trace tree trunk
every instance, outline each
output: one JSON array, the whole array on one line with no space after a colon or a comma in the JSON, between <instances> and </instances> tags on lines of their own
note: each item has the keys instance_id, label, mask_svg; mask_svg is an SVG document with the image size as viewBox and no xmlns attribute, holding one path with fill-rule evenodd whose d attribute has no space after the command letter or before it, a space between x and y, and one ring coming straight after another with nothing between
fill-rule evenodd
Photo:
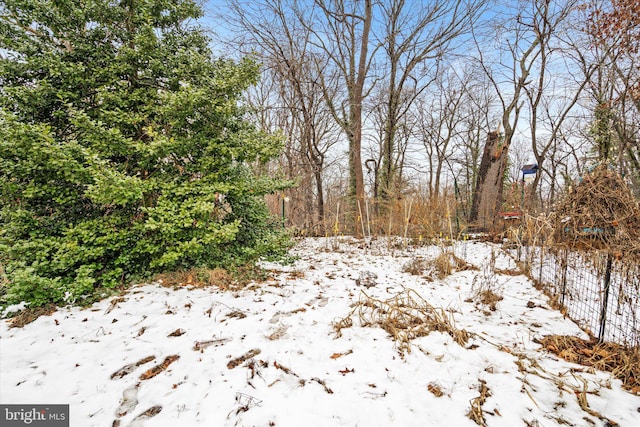
<instances>
[{"instance_id":1,"label":"tree trunk","mask_svg":"<svg viewBox=\"0 0 640 427\"><path fill-rule=\"evenodd\" d=\"M322 180L322 174L318 169L314 173L316 183L317 201L317 224L324 228L324 219L325 215L324 200L324 190ZM324 233L325 229L322 229L322 233Z\"/></svg>"},{"instance_id":2,"label":"tree trunk","mask_svg":"<svg viewBox=\"0 0 640 427\"><path fill-rule=\"evenodd\" d=\"M477 231L487 231L493 228L502 204L503 185L504 175L507 166L508 154L507 145L502 143L502 140L497 132L490 132L487 138L478 174L476 188L473 198L469 221L471 227Z\"/></svg>"},{"instance_id":3,"label":"tree trunk","mask_svg":"<svg viewBox=\"0 0 640 427\"><path fill-rule=\"evenodd\" d=\"M358 208L364 206L365 192L363 170L361 153L362 151L362 105L364 98L364 87L368 68L367 63L369 58L368 56L369 38L372 20L372 0L365 0L365 11L363 23L362 38L360 48L360 54L357 66L357 75L352 101L352 107L353 114L352 118L353 134L351 158L352 160L351 171L354 184L355 200L354 206L356 214L356 218L358 218ZM363 237L357 220L354 224L356 237Z\"/></svg>"}]
</instances>

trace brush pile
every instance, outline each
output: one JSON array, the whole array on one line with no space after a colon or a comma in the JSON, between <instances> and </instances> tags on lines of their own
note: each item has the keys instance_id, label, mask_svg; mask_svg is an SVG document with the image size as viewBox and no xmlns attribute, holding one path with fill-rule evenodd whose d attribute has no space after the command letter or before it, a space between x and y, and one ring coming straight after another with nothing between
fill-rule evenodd
<instances>
[{"instance_id":1,"label":"brush pile","mask_svg":"<svg viewBox=\"0 0 640 427\"><path fill-rule=\"evenodd\" d=\"M552 218L552 233L555 246L572 250L581 250L588 251L594 249L608 252L616 259L627 259L640 260L640 205L622 177L605 164L601 164L583 178L581 182L574 186L556 208Z\"/></svg>"}]
</instances>

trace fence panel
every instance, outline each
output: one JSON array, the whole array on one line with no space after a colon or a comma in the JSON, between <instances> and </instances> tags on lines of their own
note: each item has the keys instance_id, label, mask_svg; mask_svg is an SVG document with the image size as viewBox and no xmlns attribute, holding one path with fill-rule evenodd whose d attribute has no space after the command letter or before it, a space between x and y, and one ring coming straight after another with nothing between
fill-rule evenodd
<instances>
[{"instance_id":1,"label":"fence panel","mask_svg":"<svg viewBox=\"0 0 640 427\"><path fill-rule=\"evenodd\" d=\"M563 250L553 250L543 247L523 247L518 250L519 259L526 263L531 277L539 282L550 296L566 310L566 315L591 335L602 341L614 342L630 347L640 346L640 266L611 258L607 253L590 252L587 258L583 253Z\"/></svg>"}]
</instances>

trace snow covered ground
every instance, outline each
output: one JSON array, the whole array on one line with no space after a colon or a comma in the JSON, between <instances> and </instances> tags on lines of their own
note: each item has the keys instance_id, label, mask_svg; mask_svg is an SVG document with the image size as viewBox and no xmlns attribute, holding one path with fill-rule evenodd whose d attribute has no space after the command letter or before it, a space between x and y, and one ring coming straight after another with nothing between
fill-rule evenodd
<instances>
[{"instance_id":1,"label":"snow covered ground","mask_svg":"<svg viewBox=\"0 0 640 427\"><path fill-rule=\"evenodd\" d=\"M71 426L478 426L467 414L475 412L477 423L492 426L594 426L617 425L640 426L640 397L627 393L611 375L568 363L542 350L535 340L549 334L584 335L576 325L549 307L547 300L525 276L509 274L516 264L496 246L467 240L449 247L389 245L384 238L366 245L352 239L303 239L292 252L299 257L293 265L265 264L273 273L268 281L239 290L168 288L155 284L133 287L123 297L102 301L87 309L63 308L20 329L0 324L0 403L70 404ZM410 352L402 350L386 331L376 325L361 325L359 317L350 312L369 298L384 301L410 289L454 321L455 328L468 332L469 340L460 346L449 333L435 331L410 341ZM406 272L423 260L426 266L445 249L475 266L436 280ZM478 289L485 287L504 297L493 308L478 301ZM349 317L354 325L342 328L338 338L334 325Z\"/></svg>"}]
</instances>

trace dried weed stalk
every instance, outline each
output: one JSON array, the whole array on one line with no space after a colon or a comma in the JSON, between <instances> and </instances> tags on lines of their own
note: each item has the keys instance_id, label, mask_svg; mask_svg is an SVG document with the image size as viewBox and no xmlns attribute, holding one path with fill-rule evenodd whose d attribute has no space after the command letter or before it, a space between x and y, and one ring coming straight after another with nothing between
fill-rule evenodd
<instances>
[{"instance_id":1,"label":"dried weed stalk","mask_svg":"<svg viewBox=\"0 0 640 427\"><path fill-rule=\"evenodd\" d=\"M454 254L450 252L445 251L440 254L434 261L434 266L437 273L439 279L446 277L457 271L470 270L476 269L476 267L468 263Z\"/></svg>"},{"instance_id":2,"label":"dried weed stalk","mask_svg":"<svg viewBox=\"0 0 640 427\"><path fill-rule=\"evenodd\" d=\"M523 390L538 407L538 403L534 399L528 389L535 391L535 389L526 378L529 375L535 375L545 380L553 382L557 387L561 395L566 391L570 391L569 395L575 395L577 402L582 410L588 414L603 421L605 426L614 427L620 425L589 406L587 394L599 394L600 388L611 388L610 381L603 382L599 381L595 382L597 388L589 390L589 381L579 374L582 371L578 369L570 369L568 372L556 374L545 369L534 359L522 353L513 353L518 359L515 363L522 374ZM560 422L563 418L555 420ZM589 420L585 416L584 420Z\"/></svg>"},{"instance_id":3,"label":"dried weed stalk","mask_svg":"<svg viewBox=\"0 0 640 427\"><path fill-rule=\"evenodd\" d=\"M421 258L417 258L413 259L404 265L402 271L414 275L421 275L430 280L442 279L458 271L477 269L476 267L468 263L451 252L443 251L439 256L432 260L428 260Z\"/></svg>"},{"instance_id":4,"label":"dried weed stalk","mask_svg":"<svg viewBox=\"0 0 640 427\"><path fill-rule=\"evenodd\" d=\"M357 317L363 327L378 326L388 332L397 344L400 354L411 353L410 341L416 338L428 335L431 331L438 331L447 333L460 345L465 345L470 336L468 332L457 329L452 315L447 313L443 308L434 308L412 289L406 289L388 300L382 300L371 297L362 291L359 299L348 316L333 323L333 327L339 337L342 329L353 325L352 318Z\"/></svg>"},{"instance_id":5,"label":"dried weed stalk","mask_svg":"<svg viewBox=\"0 0 640 427\"><path fill-rule=\"evenodd\" d=\"M498 283L496 275L495 260L496 262L495 252L492 251L491 256L488 261L484 263L479 273L474 278L472 283L471 294L467 301L469 302L476 301L477 304L481 304L487 307L492 311L496 310L496 304L504 298L501 296L502 291Z\"/></svg>"},{"instance_id":6,"label":"dried weed stalk","mask_svg":"<svg viewBox=\"0 0 640 427\"><path fill-rule=\"evenodd\" d=\"M471 400L470 403L471 408L467 414L467 417L474 421L474 422L480 426L485 427L487 426L486 421L482 407L486 401L491 395L490 389L486 386L486 381L480 379L479 392L479 396Z\"/></svg>"}]
</instances>

